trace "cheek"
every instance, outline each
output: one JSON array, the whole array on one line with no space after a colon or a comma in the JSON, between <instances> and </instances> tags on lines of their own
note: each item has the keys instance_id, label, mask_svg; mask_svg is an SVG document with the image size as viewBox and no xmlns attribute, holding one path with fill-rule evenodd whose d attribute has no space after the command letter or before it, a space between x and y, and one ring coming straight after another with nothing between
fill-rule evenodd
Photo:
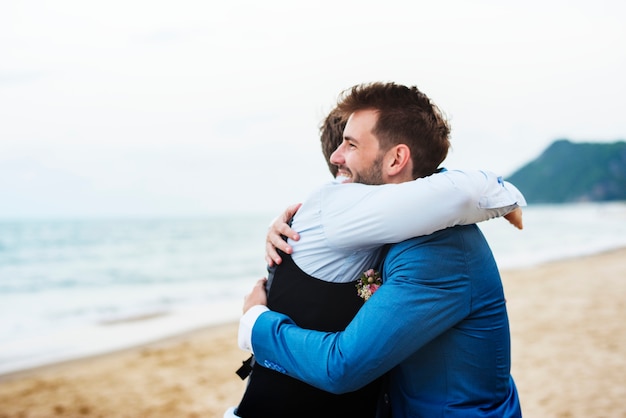
<instances>
[{"instance_id":1,"label":"cheek","mask_svg":"<svg viewBox=\"0 0 626 418\"><path fill-rule=\"evenodd\" d=\"M361 152L356 152L356 151L347 156L346 157L346 165L353 167L355 169L361 169L368 166L371 161L369 156L365 155Z\"/></svg>"},{"instance_id":2,"label":"cheek","mask_svg":"<svg viewBox=\"0 0 626 418\"><path fill-rule=\"evenodd\" d=\"M354 153L349 152L345 154L344 155L344 164L349 167L353 166L356 161L356 160L354 157Z\"/></svg>"}]
</instances>

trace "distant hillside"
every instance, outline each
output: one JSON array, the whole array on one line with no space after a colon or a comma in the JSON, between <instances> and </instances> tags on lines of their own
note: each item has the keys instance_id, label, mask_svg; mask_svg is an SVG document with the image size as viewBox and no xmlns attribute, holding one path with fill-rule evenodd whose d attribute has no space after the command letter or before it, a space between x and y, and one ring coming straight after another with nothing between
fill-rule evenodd
<instances>
[{"instance_id":1,"label":"distant hillside","mask_svg":"<svg viewBox=\"0 0 626 418\"><path fill-rule=\"evenodd\" d=\"M598 201L626 200L626 142L622 141L611 143L574 143L565 139L561 139L554 142L537 158L524 166L507 178L521 190L529 203L556 203Z\"/></svg>"}]
</instances>

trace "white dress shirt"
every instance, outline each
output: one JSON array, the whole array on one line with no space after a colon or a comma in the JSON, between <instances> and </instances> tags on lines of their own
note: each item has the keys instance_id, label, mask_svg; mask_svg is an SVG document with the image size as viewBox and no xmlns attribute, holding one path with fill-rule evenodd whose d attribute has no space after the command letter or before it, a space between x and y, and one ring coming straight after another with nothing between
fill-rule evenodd
<instances>
[{"instance_id":1,"label":"white dress shirt","mask_svg":"<svg viewBox=\"0 0 626 418\"><path fill-rule=\"evenodd\" d=\"M471 224L507 214L517 207L526 205L525 199L517 188L493 173L486 171L466 171L450 170L404 183L379 185L375 186L335 181L324 186L312 194L302 205L294 217L292 227L301 236L299 241L288 240L293 249L292 257L297 266L311 276L330 282L348 282L356 280L363 272L378 265L381 248L384 244L400 242L413 237L425 235L453 226ZM268 309L264 306L254 306L240 319L239 345L243 350L252 351L251 334L256 318Z\"/></svg>"}]
</instances>

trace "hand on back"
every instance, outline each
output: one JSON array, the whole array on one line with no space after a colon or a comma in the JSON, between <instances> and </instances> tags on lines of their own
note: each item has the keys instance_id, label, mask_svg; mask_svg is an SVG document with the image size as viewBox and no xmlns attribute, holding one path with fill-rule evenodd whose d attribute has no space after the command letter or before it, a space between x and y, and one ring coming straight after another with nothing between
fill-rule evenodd
<instances>
[{"instance_id":1,"label":"hand on back","mask_svg":"<svg viewBox=\"0 0 626 418\"><path fill-rule=\"evenodd\" d=\"M280 264L282 260L277 251L277 249L282 251L287 254L291 254L293 250L288 244L284 238L284 236L296 241L300 239L299 234L289 226L288 222L290 221L301 206L301 202L290 206L270 224L266 239L266 254L265 259L269 267Z\"/></svg>"}]
</instances>

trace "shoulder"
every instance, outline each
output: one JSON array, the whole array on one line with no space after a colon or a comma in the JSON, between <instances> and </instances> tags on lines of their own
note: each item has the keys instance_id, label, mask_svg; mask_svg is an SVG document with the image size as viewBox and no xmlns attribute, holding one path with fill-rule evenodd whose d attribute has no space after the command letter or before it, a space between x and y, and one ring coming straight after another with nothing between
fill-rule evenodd
<instances>
[{"instance_id":1,"label":"shoulder","mask_svg":"<svg viewBox=\"0 0 626 418\"><path fill-rule=\"evenodd\" d=\"M475 223L469 225L461 225L444 229L425 236L416 237L391 245L387 254L387 258L404 257L415 257L415 254L425 254L429 256L440 253L444 253L453 248L463 247L475 239L483 237Z\"/></svg>"}]
</instances>

